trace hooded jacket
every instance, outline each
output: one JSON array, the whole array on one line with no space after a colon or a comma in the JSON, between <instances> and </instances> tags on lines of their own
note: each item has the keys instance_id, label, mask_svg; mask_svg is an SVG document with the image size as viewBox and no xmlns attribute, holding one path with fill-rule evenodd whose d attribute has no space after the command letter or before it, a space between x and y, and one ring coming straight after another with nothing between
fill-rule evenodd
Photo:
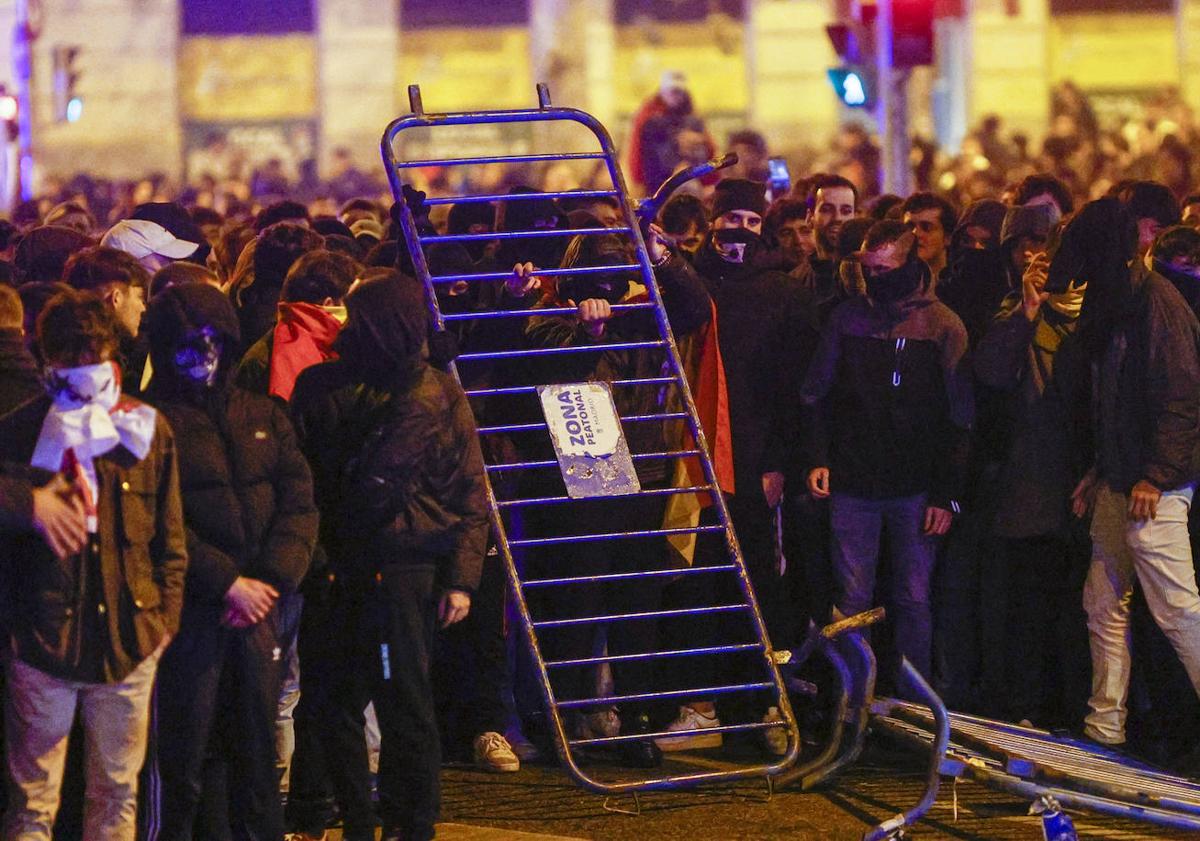
<instances>
[{"instance_id":1,"label":"hooded jacket","mask_svg":"<svg viewBox=\"0 0 1200 841\"><path fill-rule=\"evenodd\" d=\"M1092 201L1075 216L1063 233L1061 244L1051 263L1045 289L1049 293L1063 292L1073 280L1088 283L1078 329L1092 368L1092 413L1098 478L1120 493L1126 493L1144 479L1163 492L1192 483L1197 477L1197 451L1200 446L1200 325L1184 298L1169 281L1134 260L1137 238L1133 219L1115 198Z\"/></svg>"},{"instance_id":2,"label":"hooded jacket","mask_svg":"<svg viewBox=\"0 0 1200 841\"><path fill-rule=\"evenodd\" d=\"M429 366L424 358L428 319L423 295L416 281L396 275L363 284L347 298L348 319L334 346L341 358L306 369L298 378L291 406L302 446L313 467L318 504L322 513L321 542L336 573L365 583L384 565L436 567L440 587L472 592L478 585L488 534L488 508L483 462L473 418L466 396L450 375Z\"/></svg>"},{"instance_id":3,"label":"hooded jacket","mask_svg":"<svg viewBox=\"0 0 1200 841\"><path fill-rule=\"evenodd\" d=\"M957 512L962 496L969 436L974 410L970 376L964 361L968 339L961 321L947 306L934 298L927 280L912 293L893 304L881 305L864 296L847 300L834 310L806 376L801 395L808 436L809 464L828 467L833 491L874 500L928 494L930 505Z\"/></svg>"},{"instance_id":4,"label":"hooded jacket","mask_svg":"<svg viewBox=\"0 0 1200 841\"><path fill-rule=\"evenodd\" d=\"M147 329L151 340L154 372L148 396L178 431L180 476L191 561L186 592L188 603L219 608L230 586L239 575L267 581L283 594L296 589L308 571L317 533L317 517L309 468L298 448L289 418L274 401L230 384L231 365L238 343L238 320L226 295L204 283L174 286L156 296L147 313ZM177 345L188 331L211 325L224 342L223 354L215 386L202 388L176 374L173 358Z\"/></svg>"}]
</instances>

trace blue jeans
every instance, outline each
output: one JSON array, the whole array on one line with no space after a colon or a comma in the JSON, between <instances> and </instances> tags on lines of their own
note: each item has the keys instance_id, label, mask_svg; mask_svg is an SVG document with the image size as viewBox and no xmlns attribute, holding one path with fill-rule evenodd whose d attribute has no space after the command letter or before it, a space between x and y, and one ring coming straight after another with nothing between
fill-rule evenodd
<instances>
[{"instance_id":1,"label":"blue jeans","mask_svg":"<svg viewBox=\"0 0 1200 841\"><path fill-rule=\"evenodd\" d=\"M892 569L891 592L887 602L897 650L928 678L931 672L932 614L930 600L931 579L935 561L936 540L924 534L924 520L927 503L925 495L890 499L865 499L835 492L831 497L832 552L836 610L846 617L870 609L875 601L876 575L882 540L886 540L887 557Z\"/></svg>"}]
</instances>

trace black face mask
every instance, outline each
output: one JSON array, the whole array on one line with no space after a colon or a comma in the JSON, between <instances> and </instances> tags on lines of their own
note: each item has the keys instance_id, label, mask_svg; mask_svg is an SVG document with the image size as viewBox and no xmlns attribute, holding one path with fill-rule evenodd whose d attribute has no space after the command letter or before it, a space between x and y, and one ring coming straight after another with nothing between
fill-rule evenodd
<instances>
[{"instance_id":1,"label":"black face mask","mask_svg":"<svg viewBox=\"0 0 1200 841\"><path fill-rule=\"evenodd\" d=\"M922 279L922 264L917 260L910 260L901 266L892 270L875 274L864 271L867 296L877 303L886 304L894 303L909 297L919 286Z\"/></svg>"},{"instance_id":2,"label":"black face mask","mask_svg":"<svg viewBox=\"0 0 1200 841\"><path fill-rule=\"evenodd\" d=\"M726 262L737 264L748 264L761 243L761 236L745 228L720 228L713 232L713 250Z\"/></svg>"}]
</instances>

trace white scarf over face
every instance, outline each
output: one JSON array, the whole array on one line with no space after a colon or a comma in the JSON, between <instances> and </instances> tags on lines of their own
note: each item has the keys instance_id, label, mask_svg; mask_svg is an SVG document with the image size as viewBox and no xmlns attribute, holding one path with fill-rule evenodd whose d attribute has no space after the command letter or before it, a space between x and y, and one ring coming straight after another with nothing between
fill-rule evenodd
<instances>
[{"instance_id":1,"label":"white scarf over face","mask_svg":"<svg viewBox=\"0 0 1200 841\"><path fill-rule=\"evenodd\" d=\"M146 457L154 437L156 410L139 402L120 406L120 389L118 369L111 361L98 364L69 368L50 368L46 375L46 386L53 402L44 420L31 462L33 466L56 472L67 470L67 480L78 478L71 473L77 470L85 485L89 532L95 533L98 527L96 508L98 485L94 459L122 445L139 460Z\"/></svg>"}]
</instances>

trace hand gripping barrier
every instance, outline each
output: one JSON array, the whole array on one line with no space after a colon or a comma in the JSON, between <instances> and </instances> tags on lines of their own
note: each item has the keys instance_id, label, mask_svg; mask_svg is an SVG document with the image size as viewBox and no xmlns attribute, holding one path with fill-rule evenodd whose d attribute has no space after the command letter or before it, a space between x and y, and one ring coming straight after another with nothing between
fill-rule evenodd
<instances>
[{"instance_id":1,"label":"hand gripping barrier","mask_svg":"<svg viewBox=\"0 0 1200 841\"><path fill-rule=\"evenodd\" d=\"M608 132L594 117L577 110L552 107L544 84L538 86L539 108L426 115L417 86L409 87L411 113L390 123L381 141L382 154L413 269L423 285L435 332L462 331L454 372L470 398L485 456L493 538L505 565L526 638L534 656L545 706L565 769L583 787L604 794L678 788L779 774L796 762L800 746L797 726L717 480L661 292ZM661 440L687 443L643 450L630 445L632 464L640 471L673 467L680 459L696 459L703 477L679 487L657 485L621 495L581 498L565 493L546 420L537 407L538 387L598 377L563 378L583 360L631 358L651 354L653 373L633 372L606 380L619 407L623 393L651 395L652 408L618 416L625 435L648 426L677 432ZM606 341L581 339L534 347L525 328L535 320L574 318L576 307L559 304L529 308L495 292L512 276L511 262L431 274L431 248L613 235L623 238L636 258L622 266L537 266L533 276L546 280L621 270L636 274L647 293L642 299L613 305L613 321L643 326L639 334ZM529 227L501 232L437 234L419 225L404 193L416 168L442 173L444 183L463 183L486 167L593 166L608 182L593 188L510 194L494 188L426 199L425 207L499 202L511 206L532 200L616 199L622 220L616 227ZM660 770L638 770L595 761L596 752L623 748L628 742L672 736L664 727L585 732L579 724L584 715L616 704L627 726L633 709L658 709L654 721L687 700L715 700L724 707L754 709L704 733L760 735L766 728L781 727L787 735L786 755L756 764L706 766L670 761ZM525 150L507 154L408 157L401 150L407 136L430 137L423 149L438 149L437 132L482 126L497 131L522 123L535 138L559 129L585 134L591 148L561 152ZM708 499L716 522L679 527L629 520L621 504L647 510L683 493ZM725 560L707 565L671 566L664 561L667 538L684 536L723 543ZM724 581L721 596L670 608L645 595L684 582ZM638 650L616 644L630 628L658 627L673 622L694 640ZM615 689L597 691L592 673L603 666L614 671ZM471 305L442 312L453 284ZM591 647L599 630L607 631L609 651ZM782 720L767 721L760 710L776 707ZM622 686L622 675L640 674ZM707 677L723 668L722 679Z\"/></svg>"}]
</instances>

